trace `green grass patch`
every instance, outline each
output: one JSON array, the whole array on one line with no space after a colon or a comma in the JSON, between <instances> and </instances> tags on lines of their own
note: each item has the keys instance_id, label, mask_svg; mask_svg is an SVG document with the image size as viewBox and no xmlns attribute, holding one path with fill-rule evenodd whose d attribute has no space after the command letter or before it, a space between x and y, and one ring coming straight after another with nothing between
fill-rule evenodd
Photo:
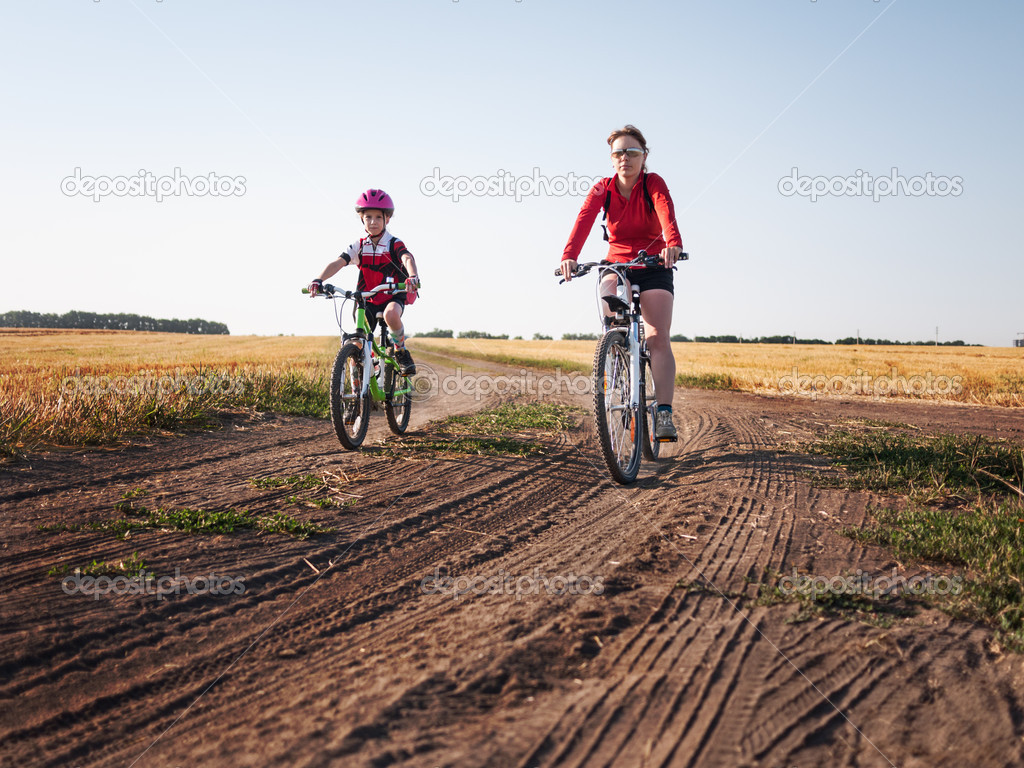
<instances>
[{"instance_id":1,"label":"green grass patch","mask_svg":"<svg viewBox=\"0 0 1024 768\"><path fill-rule=\"evenodd\" d=\"M469 415L449 417L438 424L438 429L443 432L466 432L474 434L508 434L526 430L563 431L575 425L577 415L586 413L582 408L551 403L518 403L510 401L495 408Z\"/></svg>"},{"instance_id":2,"label":"green grass patch","mask_svg":"<svg viewBox=\"0 0 1024 768\"><path fill-rule=\"evenodd\" d=\"M53 567L48 572L47 576L65 576L73 572L83 576L89 576L96 577L103 576L134 575L147 569L145 559L135 552L129 556L118 561L107 562L94 560L89 564L72 569L68 564Z\"/></svg>"},{"instance_id":3,"label":"green grass patch","mask_svg":"<svg viewBox=\"0 0 1024 768\"><path fill-rule=\"evenodd\" d=\"M792 590L784 589L778 581L774 583L761 583L755 604L766 606L792 602L799 606L798 611L787 619L787 623L794 624L829 618L852 620L871 625L885 628L893 625L896 619L914 615L916 607L898 595L879 595L868 592L848 591L841 590L837 591Z\"/></svg>"},{"instance_id":4,"label":"green grass patch","mask_svg":"<svg viewBox=\"0 0 1024 768\"><path fill-rule=\"evenodd\" d=\"M258 489L273 489L287 486L297 489L311 489L321 487L325 485L323 478L309 474L284 477L250 478L249 482L254 487Z\"/></svg>"},{"instance_id":5,"label":"green grass patch","mask_svg":"<svg viewBox=\"0 0 1024 768\"><path fill-rule=\"evenodd\" d=\"M542 443L504 436L482 436L464 435L460 436L425 438L412 437L388 442L387 450L394 455L401 455L406 452L454 453L476 455L511 456L528 457L544 453L544 447Z\"/></svg>"},{"instance_id":6,"label":"green grass patch","mask_svg":"<svg viewBox=\"0 0 1024 768\"><path fill-rule=\"evenodd\" d=\"M56 523L58 524L41 524L37 526L37 530L44 533L76 532L81 530L82 526L78 524Z\"/></svg>"},{"instance_id":7,"label":"green grass patch","mask_svg":"<svg viewBox=\"0 0 1024 768\"><path fill-rule=\"evenodd\" d=\"M723 591L705 581L678 581L676 587L690 593L726 599L739 606L772 606L784 604L795 604L799 606L797 612L788 618L786 622L792 624L829 618L838 618L857 621L874 626L889 627L897 618L914 615L915 605L894 595L884 595L847 588L837 591L802 588L784 588L782 574L769 572L767 568L760 581L747 579L748 586L756 587L756 595L752 597L749 591ZM849 580L844 579L843 584L856 582L852 575ZM816 585L815 580L809 578L807 584Z\"/></svg>"},{"instance_id":8,"label":"green grass patch","mask_svg":"<svg viewBox=\"0 0 1024 768\"><path fill-rule=\"evenodd\" d=\"M148 510L141 508L134 510L135 517L93 522L82 525L59 524L47 526L38 526L38 531L51 533L86 530L113 532L118 539L129 539L133 531L147 530L180 531L195 534L228 534L240 530L256 530L262 532L285 533L303 540L311 535L333 532L333 529L298 520L280 512L270 516L258 516L247 510L166 509Z\"/></svg>"},{"instance_id":9,"label":"green grass patch","mask_svg":"<svg viewBox=\"0 0 1024 768\"><path fill-rule=\"evenodd\" d=\"M918 501L955 497L967 500L986 494L1004 495L1014 493L1009 486L1020 487L1024 481L1024 450L1006 441L995 441L979 436L944 434L926 435L911 431L867 427L862 422L849 428L833 429L821 440L808 447L811 452L828 456L850 473L841 482L844 487L905 494Z\"/></svg>"},{"instance_id":10,"label":"green grass patch","mask_svg":"<svg viewBox=\"0 0 1024 768\"><path fill-rule=\"evenodd\" d=\"M518 434L524 432L558 432L574 427L577 422L577 415L586 413L580 408L552 403L524 403L510 401L491 409L468 415L450 417L438 423L432 434L424 437L392 438L385 447L396 456L408 451L417 452L454 453L476 455L498 455L527 457L542 454L545 450L542 442Z\"/></svg>"},{"instance_id":11,"label":"green grass patch","mask_svg":"<svg viewBox=\"0 0 1024 768\"><path fill-rule=\"evenodd\" d=\"M720 390L732 390L737 388L733 378L730 374L722 373L702 373L698 374L694 373L689 374L677 373L675 383L678 386L701 389Z\"/></svg>"},{"instance_id":12,"label":"green grass patch","mask_svg":"<svg viewBox=\"0 0 1024 768\"><path fill-rule=\"evenodd\" d=\"M945 607L955 614L986 622L995 627L1001 642L1017 652L1024 652L1024 509L1024 504L1018 499L999 501L985 498L966 509L947 509L913 505L906 509L876 508L871 510L876 525L867 529L847 529L844 533L862 542L879 544L890 548L899 557L911 557L950 564L964 568L968 574L960 594L948 599Z\"/></svg>"},{"instance_id":13,"label":"green grass patch","mask_svg":"<svg viewBox=\"0 0 1024 768\"><path fill-rule=\"evenodd\" d=\"M240 399L242 405L252 407L260 411L270 411L281 414L303 416L325 419L330 418L329 393L329 375L325 366L324 371L313 375L300 371L294 371L282 373L258 372L247 376L242 380L245 385L244 393Z\"/></svg>"},{"instance_id":14,"label":"green grass patch","mask_svg":"<svg viewBox=\"0 0 1024 768\"><path fill-rule=\"evenodd\" d=\"M927 435L911 429L879 428L864 422L833 430L809 449L830 457L846 471L844 476L827 482L855 489L866 489L904 496L909 503L898 507L882 506L870 509L874 524L866 528L847 528L843 533L863 543L878 544L891 549L897 557L937 562L962 569L966 574L959 592L927 598L951 614L987 623L994 628L1001 643L1017 652L1024 652L1024 496L1020 490L1024 480L1024 449L1012 443L975 436L945 434Z\"/></svg>"}]
</instances>

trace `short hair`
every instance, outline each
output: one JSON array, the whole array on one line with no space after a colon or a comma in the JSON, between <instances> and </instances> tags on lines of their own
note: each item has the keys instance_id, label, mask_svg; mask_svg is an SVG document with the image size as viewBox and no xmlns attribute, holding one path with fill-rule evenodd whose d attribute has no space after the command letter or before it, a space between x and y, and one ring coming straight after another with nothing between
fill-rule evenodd
<instances>
[{"instance_id":1,"label":"short hair","mask_svg":"<svg viewBox=\"0 0 1024 768\"><path fill-rule=\"evenodd\" d=\"M609 135L607 142L609 146L613 145L615 140L623 136L630 136L636 139L640 144L645 153L648 151L646 140L640 130L631 124L627 124L623 128L615 130Z\"/></svg>"}]
</instances>

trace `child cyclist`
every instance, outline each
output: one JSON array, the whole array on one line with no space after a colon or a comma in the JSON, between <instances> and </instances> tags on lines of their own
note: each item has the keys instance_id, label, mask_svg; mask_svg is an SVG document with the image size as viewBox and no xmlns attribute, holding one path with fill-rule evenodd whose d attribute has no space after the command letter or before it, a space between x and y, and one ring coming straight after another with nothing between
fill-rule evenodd
<instances>
[{"instance_id":1,"label":"child cyclist","mask_svg":"<svg viewBox=\"0 0 1024 768\"><path fill-rule=\"evenodd\" d=\"M392 294L382 292L369 298L367 309L368 320L375 325L377 313L382 310L384 318L396 347L396 357L403 375L413 375L416 371L415 363L405 346L406 338L403 320L405 306L414 302L419 282L415 258L402 241L385 229L394 212L394 204L388 193L378 189L369 189L357 199L355 210L360 217L367 235L351 245L338 258L327 265L318 278L313 280L309 287L310 297L315 296L323 290L323 282L351 263L360 269L357 291L372 290L390 277L396 282L405 282L408 291Z\"/></svg>"}]
</instances>

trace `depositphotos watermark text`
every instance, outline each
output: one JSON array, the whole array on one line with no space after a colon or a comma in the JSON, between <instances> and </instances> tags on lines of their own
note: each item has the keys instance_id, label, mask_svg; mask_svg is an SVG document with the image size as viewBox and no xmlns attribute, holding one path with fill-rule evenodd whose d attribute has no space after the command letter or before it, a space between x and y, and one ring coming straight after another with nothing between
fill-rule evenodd
<instances>
[{"instance_id":1,"label":"depositphotos watermark text","mask_svg":"<svg viewBox=\"0 0 1024 768\"><path fill-rule=\"evenodd\" d=\"M90 197L97 203L105 197L152 197L159 203L168 197L242 197L246 192L246 178L242 176L221 176L213 172L203 175L189 177L182 174L180 168L175 168L172 175L157 176L149 171L142 169L134 176L99 176L83 175L81 168L75 168L75 172L61 180L60 187L63 194L69 197L78 195Z\"/></svg>"},{"instance_id":2,"label":"depositphotos watermark text","mask_svg":"<svg viewBox=\"0 0 1024 768\"><path fill-rule=\"evenodd\" d=\"M91 397L95 398L130 395L154 395L159 398L185 392L193 396L207 394L216 396L231 395L242 395L245 385L242 377L217 374L203 375L183 375L179 368L172 374L137 374L129 376L121 375L86 375L66 376L61 380L60 391L62 395Z\"/></svg>"},{"instance_id":3,"label":"depositphotos watermark text","mask_svg":"<svg viewBox=\"0 0 1024 768\"><path fill-rule=\"evenodd\" d=\"M532 575L515 576L501 569L494 576L466 575L454 576L441 575L439 567L435 567L434 572L423 578L420 583L421 593L428 595L441 594L457 600L464 595L497 595L514 596L517 602L525 596L543 594L558 596L602 595L604 591L603 576L593 577L586 575L575 575L547 577L539 573L539 568L534 568Z\"/></svg>"},{"instance_id":4,"label":"depositphotos watermark text","mask_svg":"<svg viewBox=\"0 0 1024 768\"><path fill-rule=\"evenodd\" d=\"M460 198L472 196L481 197L512 197L518 203L525 197L539 196L558 197L584 197L602 177L577 176L571 172L566 175L549 177L542 174L537 166L529 176L518 176L501 169L495 175L459 176L441 175L440 167L435 167L432 174L421 179L419 187L421 194L430 197L438 195L451 198L452 202L458 202Z\"/></svg>"},{"instance_id":5,"label":"depositphotos watermark text","mask_svg":"<svg viewBox=\"0 0 1024 768\"><path fill-rule=\"evenodd\" d=\"M816 202L819 197L870 197L877 204L882 198L899 196L910 197L959 197L964 190L962 177L936 176L930 172L923 176L903 177L896 168L892 168L890 175L876 177L860 169L852 176L813 176L801 175L795 166L790 175L781 178L778 183L778 190L783 196L790 197L796 195L809 198L811 202Z\"/></svg>"},{"instance_id":6,"label":"depositphotos watermark text","mask_svg":"<svg viewBox=\"0 0 1024 768\"><path fill-rule=\"evenodd\" d=\"M572 395L589 395L593 393L593 381L591 377L575 373L566 374L559 368L553 372L540 374L524 368L514 375L466 374L460 365L453 374L440 376L427 365L420 365L418 374L413 383L414 398L421 402L439 394L453 396L459 394L473 397L478 400L491 395L505 396L514 394L547 397L559 394Z\"/></svg>"},{"instance_id":7,"label":"depositphotos watermark text","mask_svg":"<svg viewBox=\"0 0 1024 768\"><path fill-rule=\"evenodd\" d=\"M778 378L778 390L785 395L809 396L813 400L819 395L869 395L876 399L895 395L948 397L960 395L963 391L963 375L935 375L931 372L907 376L899 373L897 367L892 367L889 375L875 376L859 369L852 375L801 374L795 366L791 373Z\"/></svg>"},{"instance_id":8,"label":"depositphotos watermark text","mask_svg":"<svg viewBox=\"0 0 1024 768\"><path fill-rule=\"evenodd\" d=\"M798 595L812 599L827 595L864 595L874 597L897 595L919 596L928 595L958 595L962 592L963 579L959 576L933 576L929 574L906 577L899 574L897 569L893 568L890 576L873 577L859 568L854 575L830 577L802 575L794 568L792 574L783 576L778 583L779 592L786 595Z\"/></svg>"},{"instance_id":9,"label":"depositphotos watermark text","mask_svg":"<svg viewBox=\"0 0 1024 768\"><path fill-rule=\"evenodd\" d=\"M153 573L142 570L135 576L118 575L84 576L78 573L64 577L61 582L62 590L69 595L77 594L90 595L97 601L104 595L140 595L155 596L162 601L166 595L175 594L227 596L232 594L241 596L246 590L244 577L229 577L213 573L192 577L185 577L180 574L180 569L176 568L174 576L156 577Z\"/></svg>"}]
</instances>

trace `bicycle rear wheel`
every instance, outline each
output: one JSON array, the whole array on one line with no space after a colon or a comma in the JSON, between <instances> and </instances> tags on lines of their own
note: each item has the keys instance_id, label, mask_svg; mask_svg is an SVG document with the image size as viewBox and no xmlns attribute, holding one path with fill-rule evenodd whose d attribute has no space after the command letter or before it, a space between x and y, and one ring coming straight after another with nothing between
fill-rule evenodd
<instances>
[{"instance_id":1,"label":"bicycle rear wheel","mask_svg":"<svg viewBox=\"0 0 1024 768\"><path fill-rule=\"evenodd\" d=\"M628 484L636 479L641 461L642 419L630 404L630 352L625 334L620 331L610 331L604 335L597 347L594 364L595 402L595 414L600 444L605 461L613 478L621 484Z\"/></svg>"},{"instance_id":2,"label":"bicycle rear wheel","mask_svg":"<svg viewBox=\"0 0 1024 768\"><path fill-rule=\"evenodd\" d=\"M361 395L364 378L363 350L356 343L350 342L342 346L335 360L331 379L330 400L331 417L340 443L347 449L352 450L358 449L364 439L367 432L370 409L370 395Z\"/></svg>"},{"instance_id":3,"label":"bicycle rear wheel","mask_svg":"<svg viewBox=\"0 0 1024 768\"><path fill-rule=\"evenodd\" d=\"M659 458L660 450L660 443L655 437L656 415L658 404L655 394L650 362L649 358L644 358L641 363L640 396L642 415L643 439L642 437L643 458L654 461Z\"/></svg>"},{"instance_id":4,"label":"bicycle rear wheel","mask_svg":"<svg viewBox=\"0 0 1024 768\"><path fill-rule=\"evenodd\" d=\"M401 435L405 433L410 419L412 403L412 384L411 377L401 375L392 365L388 364L385 373L385 412L389 426L393 433Z\"/></svg>"}]
</instances>

